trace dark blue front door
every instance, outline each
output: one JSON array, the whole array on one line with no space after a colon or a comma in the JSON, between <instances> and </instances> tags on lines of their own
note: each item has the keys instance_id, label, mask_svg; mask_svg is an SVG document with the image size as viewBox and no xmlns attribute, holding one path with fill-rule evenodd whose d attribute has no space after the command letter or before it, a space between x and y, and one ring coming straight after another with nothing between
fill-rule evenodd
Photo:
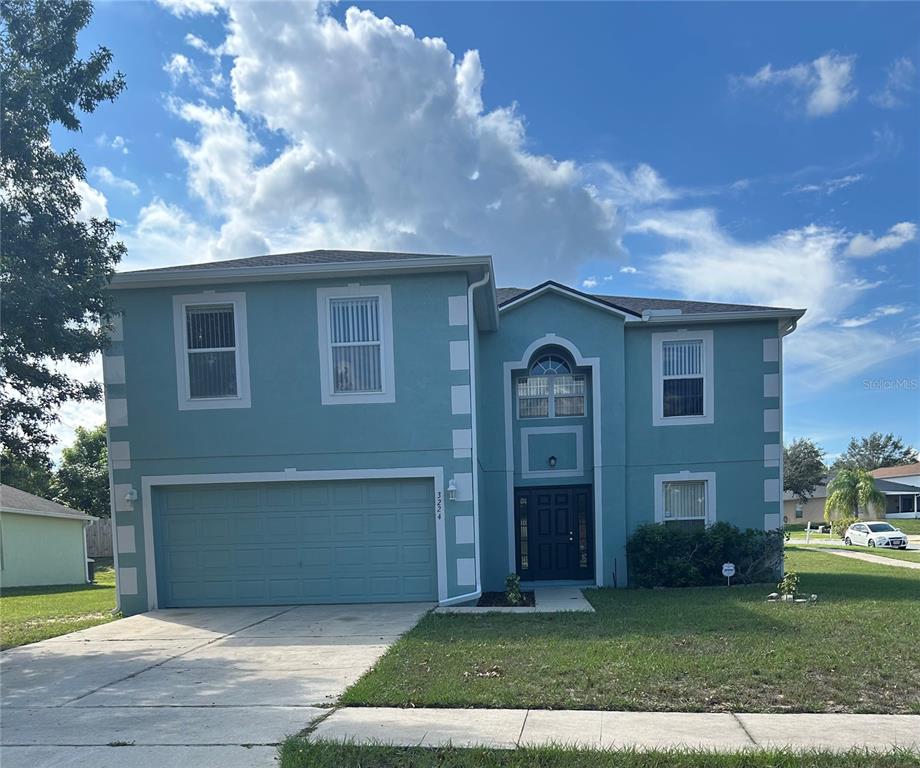
<instances>
[{"instance_id":1,"label":"dark blue front door","mask_svg":"<svg viewBox=\"0 0 920 768\"><path fill-rule=\"evenodd\" d=\"M593 547L594 536L590 486L548 487L518 488L515 494L515 516L517 572L524 581L549 580L589 580L594 578Z\"/></svg>"}]
</instances>

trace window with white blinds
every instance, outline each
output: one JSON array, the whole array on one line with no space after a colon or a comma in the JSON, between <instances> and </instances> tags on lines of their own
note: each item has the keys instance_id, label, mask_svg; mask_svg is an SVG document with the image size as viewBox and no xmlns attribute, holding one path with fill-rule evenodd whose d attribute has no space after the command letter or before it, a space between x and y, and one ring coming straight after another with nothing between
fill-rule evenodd
<instances>
[{"instance_id":1,"label":"window with white blinds","mask_svg":"<svg viewBox=\"0 0 920 768\"><path fill-rule=\"evenodd\" d=\"M701 416L704 412L703 387L704 383L703 366L703 340L693 340L664 342L662 348L662 365L663 417Z\"/></svg>"},{"instance_id":2,"label":"window with white blinds","mask_svg":"<svg viewBox=\"0 0 920 768\"><path fill-rule=\"evenodd\" d=\"M383 388L381 350L380 304L379 297L336 298L329 301L333 378L333 392L338 393L356 393L381 392Z\"/></svg>"},{"instance_id":3,"label":"window with white blinds","mask_svg":"<svg viewBox=\"0 0 920 768\"><path fill-rule=\"evenodd\" d=\"M221 305L195 305L186 307L186 348L188 375L188 391L190 399L204 399L238 397L236 333L233 304Z\"/></svg>"},{"instance_id":4,"label":"window with white blinds","mask_svg":"<svg viewBox=\"0 0 920 768\"><path fill-rule=\"evenodd\" d=\"M663 484L664 522L687 520L706 520L706 481L668 481Z\"/></svg>"},{"instance_id":5,"label":"window with white blinds","mask_svg":"<svg viewBox=\"0 0 920 768\"><path fill-rule=\"evenodd\" d=\"M317 288L317 309L321 396L323 405L378 403L395 402L395 379L393 349L392 297L389 285L355 285Z\"/></svg>"}]
</instances>

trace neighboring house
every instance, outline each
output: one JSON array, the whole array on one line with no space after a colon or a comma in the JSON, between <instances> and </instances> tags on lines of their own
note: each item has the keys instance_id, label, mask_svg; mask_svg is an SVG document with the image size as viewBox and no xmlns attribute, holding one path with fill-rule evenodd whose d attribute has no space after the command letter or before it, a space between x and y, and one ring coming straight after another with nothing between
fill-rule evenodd
<instances>
[{"instance_id":1,"label":"neighboring house","mask_svg":"<svg viewBox=\"0 0 920 768\"><path fill-rule=\"evenodd\" d=\"M871 471L871 474L878 480L883 480L895 482L906 485L916 486L920 486L920 463L914 463L912 464L882 468Z\"/></svg>"},{"instance_id":2,"label":"neighboring house","mask_svg":"<svg viewBox=\"0 0 920 768\"><path fill-rule=\"evenodd\" d=\"M881 469L870 472L875 478L876 488L886 496L885 512L872 506L868 514L863 508L860 513L864 517L914 518L920 516L920 487L900 482L901 476L893 473L892 476L898 477L899 482L883 479L889 469ZM824 512L828 493L826 483L816 486L813 497L803 504L795 495L788 491L784 492L784 522L790 524L825 523ZM890 470L904 469L899 467ZM884 473L881 477L876 473Z\"/></svg>"},{"instance_id":3,"label":"neighboring house","mask_svg":"<svg viewBox=\"0 0 920 768\"><path fill-rule=\"evenodd\" d=\"M88 582L85 531L97 518L7 485L0 485L0 586L9 587L79 584Z\"/></svg>"},{"instance_id":4,"label":"neighboring house","mask_svg":"<svg viewBox=\"0 0 920 768\"><path fill-rule=\"evenodd\" d=\"M783 497L783 516L785 524L821 524L825 523L824 513L826 499L828 494L826 484L820 484L815 487L813 496L803 503L795 494L789 491L785 491Z\"/></svg>"},{"instance_id":5,"label":"neighboring house","mask_svg":"<svg viewBox=\"0 0 920 768\"><path fill-rule=\"evenodd\" d=\"M169 606L407 601L467 602L484 590L502 590L508 572L518 572L525 582L627 585L626 538L643 522L697 527L723 520L745 528L772 529L781 526L782 342L805 310L685 301L589 295L550 281L530 289L496 289L491 258L331 251L315 251L118 274L111 285L121 309L104 362L118 585L121 609L128 613Z\"/></svg>"}]
</instances>

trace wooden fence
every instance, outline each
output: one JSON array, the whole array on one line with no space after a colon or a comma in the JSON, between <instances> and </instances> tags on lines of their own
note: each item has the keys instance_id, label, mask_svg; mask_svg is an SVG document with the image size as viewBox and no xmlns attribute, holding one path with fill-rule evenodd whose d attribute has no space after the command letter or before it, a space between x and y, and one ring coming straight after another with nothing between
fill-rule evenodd
<instances>
[{"instance_id":1,"label":"wooden fence","mask_svg":"<svg viewBox=\"0 0 920 768\"><path fill-rule=\"evenodd\" d=\"M110 519L100 518L92 525L86 529L86 535L87 553L90 558L101 557L113 557L112 523Z\"/></svg>"}]
</instances>

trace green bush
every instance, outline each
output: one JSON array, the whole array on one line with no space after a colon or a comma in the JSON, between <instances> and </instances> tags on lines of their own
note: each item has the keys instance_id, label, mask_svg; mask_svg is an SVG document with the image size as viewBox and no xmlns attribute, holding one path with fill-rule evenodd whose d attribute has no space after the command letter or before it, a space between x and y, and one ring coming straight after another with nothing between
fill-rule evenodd
<instances>
[{"instance_id":1,"label":"green bush","mask_svg":"<svg viewBox=\"0 0 920 768\"><path fill-rule=\"evenodd\" d=\"M506 584L505 597L508 604L512 606L522 605L524 599L520 589L521 580L519 574L511 573L506 578Z\"/></svg>"},{"instance_id":2,"label":"green bush","mask_svg":"<svg viewBox=\"0 0 920 768\"><path fill-rule=\"evenodd\" d=\"M845 533L849 526L857 522L857 518L850 516L837 519L831 522L831 533L843 540Z\"/></svg>"},{"instance_id":3,"label":"green bush","mask_svg":"<svg viewBox=\"0 0 920 768\"><path fill-rule=\"evenodd\" d=\"M723 563L733 562L737 569L731 583L771 582L776 577L783 555L783 531L743 530L721 521L707 528L691 529L659 524L640 525L629 539L626 546L631 585L641 587L688 587L726 584L721 571Z\"/></svg>"}]
</instances>

